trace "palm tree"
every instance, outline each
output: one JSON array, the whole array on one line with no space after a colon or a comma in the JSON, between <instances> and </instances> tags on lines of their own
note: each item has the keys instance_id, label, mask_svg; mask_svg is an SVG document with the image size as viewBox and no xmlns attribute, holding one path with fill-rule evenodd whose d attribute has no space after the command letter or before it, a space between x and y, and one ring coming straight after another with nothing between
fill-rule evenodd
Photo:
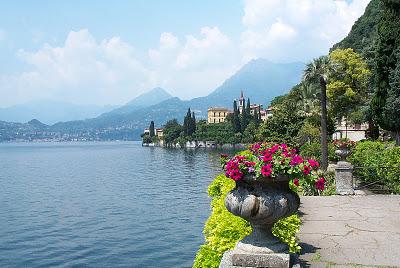
<instances>
[{"instance_id":1,"label":"palm tree","mask_svg":"<svg viewBox=\"0 0 400 268\"><path fill-rule=\"evenodd\" d=\"M320 96L319 98L320 93L319 91L319 87L314 84L305 83L301 83L299 87L299 90L296 105L300 115L307 117L320 112L318 106L320 106L319 101Z\"/></svg>"},{"instance_id":2,"label":"palm tree","mask_svg":"<svg viewBox=\"0 0 400 268\"><path fill-rule=\"evenodd\" d=\"M319 83L321 91L320 97L321 111L321 136L322 161L321 166L323 170L326 170L328 165L328 151L327 120L327 99L326 95L327 81L328 75L330 71L331 66L330 61L328 56L322 56L315 59L310 63L306 67L303 74L303 82L310 84L315 84Z\"/></svg>"}]
</instances>

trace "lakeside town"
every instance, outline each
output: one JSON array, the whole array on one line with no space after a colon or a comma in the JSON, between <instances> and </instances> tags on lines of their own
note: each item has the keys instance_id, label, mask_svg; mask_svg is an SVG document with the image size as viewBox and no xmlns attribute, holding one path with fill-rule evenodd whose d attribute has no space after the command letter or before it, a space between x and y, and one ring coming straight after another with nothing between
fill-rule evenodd
<instances>
[{"instance_id":1,"label":"lakeside town","mask_svg":"<svg viewBox=\"0 0 400 268\"><path fill-rule=\"evenodd\" d=\"M0 169L0 268L85 267L300 268L400 268L400 0L280 0L198 1L161 0L145 1L6 1L2 2L0 29Z\"/></svg>"},{"instance_id":2,"label":"lakeside town","mask_svg":"<svg viewBox=\"0 0 400 268\"><path fill-rule=\"evenodd\" d=\"M248 109L249 118L258 124L264 123L273 116L273 106L264 109L262 104L251 104L249 98L247 99L248 107L246 107L246 100L243 89L239 98L234 100L233 99L234 110L224 107L210 107L207 112L207 119L202 119L195 122L194 124L207 125L224 124L234 121L235 109L237 109L239 116L244 117L247 109ZM223 143L212 140L198 140L196 136L193 136L193 140L180 141L173 144L166 144L164 137L164 128L156 128L153 121L152 121L149 128L145 128L142 135L142 146L149 147L159 146L157 147L194 148L246 148L245 144L239 143ZM339 140L345 138L354 141L364 140L366 137L366 133L368 130L368 122L360 122L352 123L345 120L341 120L335 124L335 130L332 135L332 140ZM191 117L195 118L195 113L193 112Z\"/></svg>"}]
</instances>

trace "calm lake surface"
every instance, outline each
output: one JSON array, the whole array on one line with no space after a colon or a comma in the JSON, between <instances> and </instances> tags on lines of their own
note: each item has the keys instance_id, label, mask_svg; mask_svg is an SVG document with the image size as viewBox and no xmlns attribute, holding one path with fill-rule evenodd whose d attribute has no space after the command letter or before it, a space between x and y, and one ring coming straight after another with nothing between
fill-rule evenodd
<instances>
[{"instance_id":1,"label":"calm lake surface","mask_svg":"<svg viewBox=\"0 0 400 268\"><path fill-rule=\"evenodd\" d=\"M140 143L113 142L109 143L38 143L0 144L0 267L190 267L198 248L203 242L202 230L204 222L209 215L209 199L206 192L207 186L216 174L220 173L218 151L195 150L189 151L173 149L151 148L142 148Z\"/></svg>"}]
</instances>

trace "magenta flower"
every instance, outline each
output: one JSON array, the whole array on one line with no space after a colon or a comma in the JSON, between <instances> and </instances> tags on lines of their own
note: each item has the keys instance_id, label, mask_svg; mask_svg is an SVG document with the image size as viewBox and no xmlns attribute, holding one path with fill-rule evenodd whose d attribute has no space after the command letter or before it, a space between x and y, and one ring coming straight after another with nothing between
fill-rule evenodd
<instances>
[{"instance_id":1,"label":"magenta flower","mask_svg":"<svg viewBox=\"0 0 400 268\"><path fill-rule=\"evenodd\" d=\"M309 159L308 162L309 163L311 167L319 167L319 165L318 161L311 159Z\"/></svg>"},{"instance_id":2,"label":"magenta flower","mask_svg":"<svg viewBox=\"0 0 400 268\"><path fill-rule=\"evenodd\" d=\"M239 167L238 163L233 161L229 161L226 166L227 171L231 172L230 171L232 170L240 168Z\"/></svg>"},{"instance_id":3,"label":"magenta flower","mask_svg":"<svg viewBox=\"0 0 400 268\"><path fill-rule=\"evenodd\" d=\"M325 183L325 179L323 177L319 178L315 183L315 186L317 190L323 191L324 189Z\"/></svg>"},{"instance_id":4,"label":"magenta flower","mask_svg":"<svg viewBox=\"0 0 400 268\"><path fill-rule=\"evenodd\" d=\"M288 158L292 156L291 155L289 152L283 151L285 152L282 152L283 155Z\"/></svg>"},{"instance_id":5,"label":"magenta flower","mask_svg":"<svg viewBox=\"0 0 400 268\"><path fill-rule=\"evenodd\" d=\"M273 146L269 149L269 151L272 155L273 154L279 150L279 145L278 144Z\"/></svg>"},{"instance_id":6,"label":"magenta flower","mask_svg":"<svg viewBox=\"0 0 400 268\"><path fill-rule=\"evenodd\" d=\"M281 147L284 152L286 152L288 147L287 144L281 144Z\"/></svg>"},{"instance_id":7,"label":"magenta flower","mask_svg":"<svg viewBox=\"0 0 400 268\"><path fill-rule=\"evenodd\" d=\"M242 179L243 175L243 173L239 170L232 170L230 173L230 178L231 178L235 181L237 181L241 179Z\"/></svg>"},{"instance_id":8,"label":"magenta flower","mask_svg":"<svg viewBox=\"0 0 400 268\"><path fill-rule=\"evenodd\" d=\"M248 167L252 167L256 165L256 163L251 161L244 161L244 164Z\"/></svg>"},{"instance_id":9,"label":"magenta flower","mask_svg":"<svg viewBox=\"0 0 400 268\"><path fill-rule=\"evenodd\" d=\"M305 175L309 175L311 171L311 168L309 166L305 165L304 165L303 172Z\"/></svg>"},{"instance_id":10,"label":"magenta flower","mask_svg":"<svg viewBox=\"0 0 400 268\"><path fill-rule=\"evenodd\" d=\"M261 169L261 174L266 177L269 177L270 176L272 172L272 167L271 169L272 165L270 164L266 164L268 165L264 165Z\"/></svg>"},{"instance_id":11,"label":"magenta flower","mask_svg":"<svg viewBox=\"0 0 400 268\"><path fill-rule=\"evenodd\" d=\"M245 160L246 157L244 156L237 156L235 157L238 161L242 161Z\"/></svg>"},{"instance_id":12,"label":"magenta flower","mask_svg":"<svg viewBox=\"0 0 400 268\"><path fill-rule=\"evenodd\" d=\"M299 186L299 179L297 178L296 177L293 181L293 183L297 186Z\"/></svg>"},{"instance_id":13,"label":"magenta flower","mask_svg":"<svg viewBox=\"0 0 400 268\"><path fill-rule=\"evenodd\" d=\"M272 155L269 153L265 153L263 157L263 161L265 162L269 162L272 161Z\"/></svg>"},{"instance_id":14,"label":"magenta flower","mask_svg":"<svg viewBox=\"0 0 400 268\"><path fill-rule=\"evenodd\" d=\"M298 155L294 155L291 160L290 164L291 166L295 166L300 164L304 162L302 161L304 161L302 157Z\"/></svg>"}]
</instances>

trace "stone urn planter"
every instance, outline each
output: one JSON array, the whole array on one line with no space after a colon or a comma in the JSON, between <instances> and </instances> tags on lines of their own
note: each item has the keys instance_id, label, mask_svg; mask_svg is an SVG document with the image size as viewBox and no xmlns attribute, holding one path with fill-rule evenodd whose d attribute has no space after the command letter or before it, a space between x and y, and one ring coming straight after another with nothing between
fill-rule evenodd
<instances>
[{"instance_id":1,"label":"stone urn planter","mask_svg":"<svg viewBox=\"0 0 400 268\"><path fill-rule=\"evenodd\" d=\"M298 210L300 202L299 196L289 188L289 177L286 175L280 175L274 178L262 178L257 180L252 176L245 176L241 181L237 182L237 187L226 195L225 203L226 207L231 213L249 221L254 231L237 244L231 257L232 261L231 265L241 267L273 267L271 266L262 266L267 264L261 262L276 263L285 263L289 261L288 246L272 235L272 226L279 220L293 214ZM285 265L278 265L277 267L285 267ZM251 260L249 263L245 261Z\"/></svg>"},{"instance_id":2,"label":"stone urn planter","mask_svg":"<svg viewBox=\"0 0 400 268\"><path fill-rule=\"evenodd\" d=\"M336 155L338 155L341 159L341 161L346 161L346 158L351 154L351 150L350 150L347 148L337 148L339 149L335 150Z\"/></svg>"}]
</instances>

